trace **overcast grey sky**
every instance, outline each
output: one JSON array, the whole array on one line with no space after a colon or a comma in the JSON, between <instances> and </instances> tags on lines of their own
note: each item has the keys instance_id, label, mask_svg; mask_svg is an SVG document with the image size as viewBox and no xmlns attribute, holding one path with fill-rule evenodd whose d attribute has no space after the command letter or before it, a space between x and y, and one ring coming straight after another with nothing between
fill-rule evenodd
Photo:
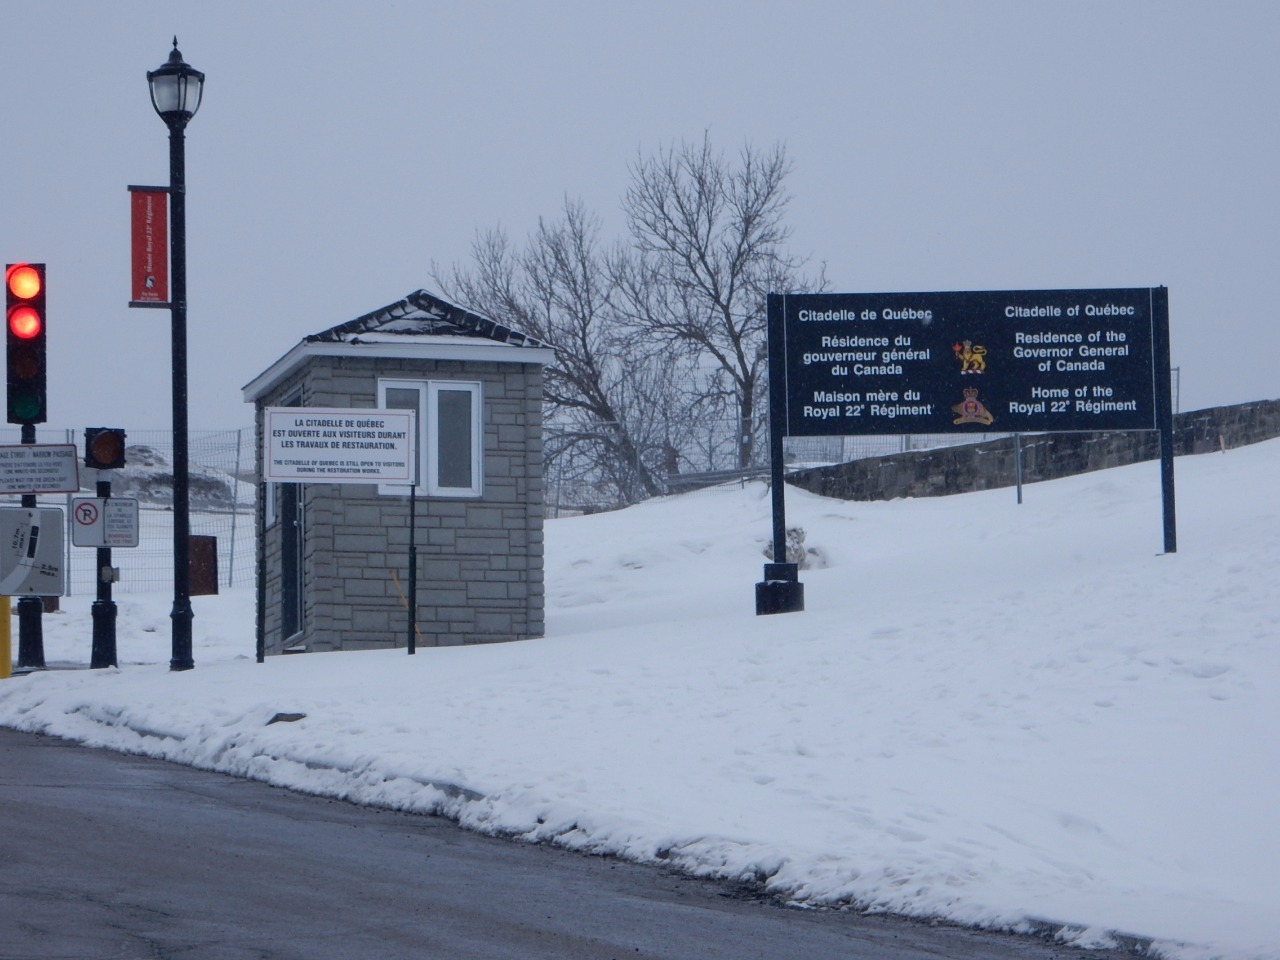
<instances>
[{"instance_id":1,"label":"overcast grey sky","mask_svg":"<svg viewBox=\"0 0 1280 960\"><path fill-rule=\"evenodd\" d=\"M792 0L782 3L682 0L435 3L431 0L323 2L0 1L0 87L6 97L0 239L4 259L48 262L51 426L169 427L169 313L129 309L128 184L167 184L167 131L150 106L144 73L164 63L176 32L186 61L207 74L205 102L186 133L192 428L248 426L240 388L304 336L432 286L431 265L466 261L475 232L500 225L520 240L571 195L601 215L608 236L621 234L620 199L636 154L709 133L717 147L784 143L792 160L791 250L825 263L831 292L966 290L1168 285L1182 409L1280 397L1280 337L1272 293L1280 244L1280 3L1259 2Z\"/></svg>"}]
</instances>

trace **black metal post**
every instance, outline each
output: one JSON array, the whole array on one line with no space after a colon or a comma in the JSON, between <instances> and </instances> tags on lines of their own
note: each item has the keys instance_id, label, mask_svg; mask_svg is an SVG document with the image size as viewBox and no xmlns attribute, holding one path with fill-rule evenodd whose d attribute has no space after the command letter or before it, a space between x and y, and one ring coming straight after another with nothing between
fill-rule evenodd
<instances>
[{"instance_id":1,"label":"black metal post","mask_svg":"<svg viewBox=\"0 0 1280 960\"><path fill-rule=\"evenodd\" d=\"M263 481L258 483L258 490L256 507L257 555L255 585L256 605L255 622L255 634L256 662L260 664L265 663L265 652L266 552L264 532L266 525L266 500L268 493L268 484ZM259 403L258 419L261 424L263 415ZM259 433L259 446L261 446L262 433Z\"/></svg>"},{"instance_id":2,"label":"black metal post","mask_svg":"<svg viewBox=\"0 0 1280 960\"><path fill-rule=\"evenodd\" d=\"M417 486L416 481L410 486L409 505L408 587L408 614L407 651L409 655L414 655L416 651L417 617L417 555L415 529L416 525L416 492Z\"/></svg>"},{"instance_id":3,"label":"black metal post","mask_svg":"<svg viewBox=\"0 0 1280 960\"><path fill-rule=\"evenodd\" d=\"M43 644L42 621L43 603L40 598L32 596L24 596L19 598L16 604L19 630L19 649L18 668L44 669L46 665Z\"/></svg>"},{"instance_id":4,"label":"black metal post","mask_svg":"<svg viewBox=\"0 0 1280 960\"><path fill-rule=\"evenodd\" d=\"M46 667L42 627L43 602L40 598L32 596L21 596L16 603L19 626L19 641L18 668L44 669ZM35 424L22 424L20 442L24 444L36 444ZM36 494L24 494L21 498L21 507L34 510L38 506Z\"/></svg>"},{"instance_id":5,"label":"black metal post","mask_svg":"<svg viewBox=\"0 0 1280 960\"><path fill-rule=\"evenodd\" d=\"M1174 460L1175 456L1174 415L1171 376L1171 349L1169 327L1168 290L1165 286L1151 289L1151 315L1153 338L1156 418L1160 439L1163 528L1164 553L1176 553L1177 547Z\"/></svg>"},{"instance_id":6,"label":"black metal post","mask_svg":"<svg viewBox=\"0 0 1280 960\"><path fill-rule=\"evenodd\" d=\"M798 564L786 560L785 490L783 444L785 433L785 303L783 295L769 294L767 298L767 329L769 393L770 449L773 538L773 562L765 564L763 580L756 584L756 615L804 611L804 586L798 579Z\"/></svg>"},{"instance_id":7,"label":"black metal post","mask_svg":"<svg viewBox=\"0 0 1280 960\"><path fill-rule=\"evenodd\" d=\"M1023 463L1022 434L1014 434L1015 446L1015 467L1016 501L1020 506L1023 502Z\"/></svg>"},{"instance_id":8,"label":"black metal post","mask_svg":"<svg viewBox=\"0 0 1280 960\"><path fill-rule=\"evenodd\" d=\"M767 337L769 381L770 459L773 555L772 559L775 564L786 563L784 478L785 468L783 453L784 425L782 421L782 412L785 402L783 357L785 349L785 335L782 297L770 294L767 299Z\"/></svg>"},{"instance_id":9,"label":"black metal post","mask_svg":"<svg viewBox=\"0 0 1280 960\"><path fill-rule=\"evenodd\" d=\"M190 528L187 393L186 279L185 221L185 174L184 129L187 118L179 115L167 120L170 131L170 186L172 382L173 476L174 599L172 611L172 653L170 668L175 671L193 669L192 628L193 612L190 599L189 547Z\"/></svg>"},{"instance_id":10,"label":"black metal post","mask_svg":"<svg viewBox=\"0 0 1280 960\"><path fill-rule=\"evenodd\" d=\"M90 668L117 667L117 635L116 631L117 607L112 595L114 572L112 566L112 552L110 547L99 547L96 552L97 566L97 587L96 598L91 606L92 636ZM96 496L104 501L104 530L106 527L106 502L111 496L111 481L99 479L96 485Z\"/></svg>"}]
</instances>

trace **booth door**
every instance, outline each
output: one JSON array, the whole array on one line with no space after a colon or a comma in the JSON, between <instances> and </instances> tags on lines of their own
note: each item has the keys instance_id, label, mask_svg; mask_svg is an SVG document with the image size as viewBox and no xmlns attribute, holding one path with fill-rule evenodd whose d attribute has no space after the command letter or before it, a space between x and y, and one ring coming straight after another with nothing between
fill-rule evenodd
<instances>
[{"instance_id":1,"label":"booth door","mask_svg":"<svg viewBox=\"0 0 1280 960\"><path fill-rule=\"evenodd\" d=\"M279 521L282 540L281 565L281 637L285 645L301 631L303 622L302 610L303 598L303 546L302 485L295 483L280 484Z\"/></svg>"}]
</instances>

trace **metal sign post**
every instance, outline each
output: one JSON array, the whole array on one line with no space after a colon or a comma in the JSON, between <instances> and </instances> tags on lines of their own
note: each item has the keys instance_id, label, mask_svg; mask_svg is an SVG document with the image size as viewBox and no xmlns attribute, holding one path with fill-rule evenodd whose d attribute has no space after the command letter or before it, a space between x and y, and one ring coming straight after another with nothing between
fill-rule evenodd
<instances>
[{"instance_id":1,"label":"metal sign post","mask_svg":"<svg viewBox=\"0 0 1280 960\"><path fill-rule=\"evenodd\" d=\"M1152 290L1152 310L1155 360L1154 373L1154 388L1157 407L1156 416L1160 438L1164 549L1164 553L1176 553L1177 545L1174 469L1174 409L1172 387L1171 352L1168 317L1168 289L1161 287Z\"/></svg>"},{"instance_id":2,"label":"metal sign post","mask_svg":"<svg viewBox=\"0 0 1280 960\"><path fill-rule=\"evenodd\" d=\"M765 564L763 580L756 584L756 615L802 611L804 607L804 585L799 580L797 563L788 562L786 552L784 459L783 454L784 422L780 412L784 409L786 400L786 380L782 362L785 355L785 331L781 296L771 293L767 299L768 362L769 374L771 494L772 499L773 539L772 563Z\"/></svg>"}]
</instances>

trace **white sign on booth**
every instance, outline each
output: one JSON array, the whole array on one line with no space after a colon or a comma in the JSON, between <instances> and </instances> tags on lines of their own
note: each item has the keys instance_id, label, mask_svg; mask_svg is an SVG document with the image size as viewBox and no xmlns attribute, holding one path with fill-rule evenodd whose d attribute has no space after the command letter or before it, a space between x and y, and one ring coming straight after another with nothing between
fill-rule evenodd
<instances>
[{"instance_id":1,"label":"white sign on booth","mask_svg":"<svg viewBox=\"0 0 1280 960\"><path fill-rule=\"evenodd\" d=\"M265 409L264 481L273 482L317 482L321 483L408 484L415 482L415 412L411 410L359 408L354 409L274 407Z\"/></svg>"}]
</instances>

